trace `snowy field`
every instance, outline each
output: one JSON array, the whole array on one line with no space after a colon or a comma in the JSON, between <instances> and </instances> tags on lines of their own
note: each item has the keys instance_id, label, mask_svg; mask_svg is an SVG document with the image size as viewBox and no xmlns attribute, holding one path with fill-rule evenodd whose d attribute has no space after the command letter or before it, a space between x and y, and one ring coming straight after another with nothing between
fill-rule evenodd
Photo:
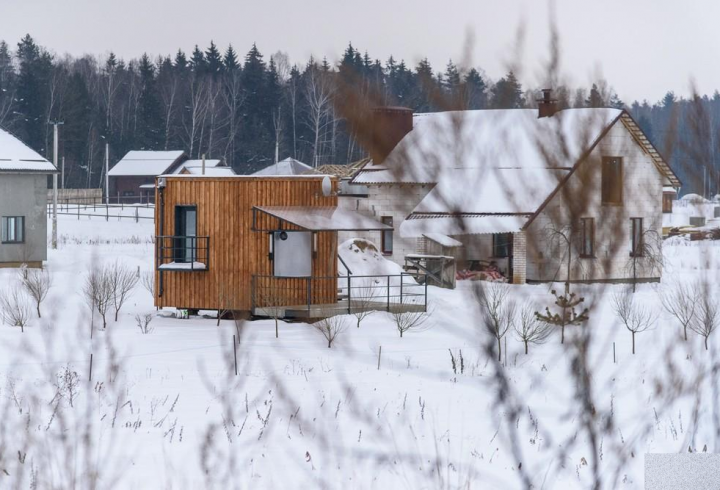
<instances>
[{"instance_id":1,"label":"snowy field","mask_svg":"<svg viewBox=\"0 0 720 490\"><path fill-rule=\"evenodd\" d=\"M237 327L233 321L199 317L176 319L171 309L155 311L150 294L139 285L115 322L112 317L106 330L92 317L81 293L86 274L94 264L118 262L145 272L152 269L152 220L110 220L62 215L59 219L59 250L49 252L48 268L54 283L42 308L43 319L34 319L23 333L18 327L0 326L0 488L141 488L146 489L263 488L522 488L525 477L537 488L589 488L596 458L605 488L644 488L644 454L657 452L720 451L713 433L718 424L717 383L712 384L711 356L718 350L718 332L710 336L710 351L705 351L702 338L692 332L688 343L682 340L680 326L660 309L657 285L640 285L635 295L659 315L654 329L637 335L637 355L631 354L631 337L612 312L610 297L615 292L627 293L624 286L586 286L581 291L591 309L589 359L592 405L583 411L572 380L573 355L556 333L543 345L531 345L528 356L511 331L506 335L508 351L499 365L487 354L488 334L480 323L471 283L460 280L458 290L429 289L430 317L423 330L399 336L390 314L373 313L356 329L354 317L347 317L348 327L330 350L319 332L303 323L281 323L277 340L273 320L253 321ZM717 278L720 243L675 241L665 248L665 281L691 281L702 276ZM512 286L512 296L522 303L532 301L540 308L553 303L549 285ZM152 333L142 334L135 321L136 314L153 314ZM11 289L16 282L17 270L0 270L0 288ZM233 357L233 335L239 335L237 377ZM601 439L592 441L584 424L593 425Z\"/></svg>"}]
</instances>

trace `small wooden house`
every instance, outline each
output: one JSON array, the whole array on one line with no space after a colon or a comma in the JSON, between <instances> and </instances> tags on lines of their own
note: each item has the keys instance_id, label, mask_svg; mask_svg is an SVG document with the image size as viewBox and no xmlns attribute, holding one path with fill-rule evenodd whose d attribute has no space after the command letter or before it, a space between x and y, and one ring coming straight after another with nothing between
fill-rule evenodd
<instances>
[{"instance_id":1,"label":"small wooden house","mask_svg":"<svg viewBox=\"0 0 720 490\"><path fill-rule=\"evenodd\" d=\"M155 304L159 307L173 307L192 310L225 310L240 311L262 316L292 316L321 317L328 310L350 312L357 306L353 299L361 282L353 277L342 277L343 284L338 284L338 231L383 231L391 228L373 219L338 207L337 180L324 176L231 176L223 177L182 174L158 177L156 193L156 277ZM388 288L378 306L390 310L403 303L409 304L408 295L419 292L404 287L399 277L399 290ZM388 276L385 285L394 281Z\"/></svg>"},{"instance_id":2,"label":"small wooden house","mask_svg":"<svg viewBox=\"0 0 720 490\"><path fill-rule=\"evenodd\" d=\"M152 193L154 180L156 176L175 172L188 158L182 150L175 151L130 151L108 171L110 196L116 197L126 203L147 200L148 193Z\"/></svg>"}]
</instances>

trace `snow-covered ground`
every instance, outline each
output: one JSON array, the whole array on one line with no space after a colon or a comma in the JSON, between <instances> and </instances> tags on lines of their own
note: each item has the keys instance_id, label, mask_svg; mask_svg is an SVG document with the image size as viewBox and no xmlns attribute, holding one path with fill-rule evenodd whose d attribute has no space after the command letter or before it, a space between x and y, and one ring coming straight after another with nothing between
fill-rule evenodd
<instances>
[{"instance_id":1,"label":"snow-covered ground","mask_svg":"<svg viewBox=\"0 0 720 490\"><path fill-rule=\"evenodd\" d=\"M176 319L170 309L155 311L150 294L140 286L105 332L91 315L81 295L84 279L93 264L119 262L146 272L152 269L152 221L59 216L59 250L49 252L48 266L54 284L42 308L43 318L33 320L23 334L18 327L0 326L0 488L77 488L468 488L520 488L525 474L536 488L587 488L595 459L584 423L593 424L600 434L598 460L604 488L643 488L644 453L698 450L720 451L713 433L717 399L708 371L711 356L720 346L714 333L707 353L700 337L692 333L689 342L681 341L679 325L660 310L656 285L639 285L636 295L659 315L655 329L637 335L637 355L631 355L630 333L619 324L611 310L610 296L625 286L585 286L581 291L591 309L589 358L593 406L581 412L571 375L573 351L554 334L544 345L531 345L528 356L511 331L507 336L507 350L500 368L487 354L488 337L479 320L471 282L459 281L457 290L429 288L430 318L421 330L400 338L390 315L378 311L355 327L355 317L347 317L348 327L331 349L317 331L304 323L281 324L278 339L271 319L240 324L199 317ZM713 282L718 273L720 243L676 241L664 248L667 264L664 281L690 281L709 274ZM532 301L539 307L553 304L548 285L511 286L512 296L520 302ZM153 314L152 333L142 334L134 320L136 315ZM17 270L0 270L0 288L9 290L16 281ZM233 353L233 335L239 336L236 377ZM509 391L503 390L496 369L505 373ZM92 355L92 381L88 381Z\"/></svg>"}]
</instances>

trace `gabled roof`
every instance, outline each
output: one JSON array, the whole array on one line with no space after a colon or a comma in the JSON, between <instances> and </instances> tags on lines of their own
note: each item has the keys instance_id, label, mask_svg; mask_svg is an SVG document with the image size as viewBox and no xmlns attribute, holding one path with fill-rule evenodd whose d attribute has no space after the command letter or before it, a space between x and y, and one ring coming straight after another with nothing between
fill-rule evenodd
<instances>
[{"instance_id":1,"label":"gabled roof","mask_svg":"<svg viewBox=\"0 0 720 490\"><path fill-rule=\"evenodd\" d=\"M196 174L194 173L201 174L203 164L202 160L188 160L181 162L183 163L169 173L174 174L178 174L182 173L184 169L188 169L187 173ZM222 160L218 159L206 159L205 162L206 174L210 168L216 168L221 170L215 175L233 175L235 174L230 167L224 165ZM194 169L200 169L196 172Z\"/></svg>"},{"instance_id":2,"label":"gabled roof","mask_svg":"<svg viewBox=\"0 0 720 490\"><path fill-rule=\"evenodd\" d=\"M180 150L176 151L130 151L116 164L109 171L107 175L111 177L124 176L155 176L162 175L168 172L180 159L184 158L184 152Z\"/></svg>"},{"instance_id":3,"label":"gabled roof","mask_svg":"<svg viewBox=\"0 0 720 490\"><path fill-rule=\"evenodd\" d=\"M551 117L538 118L536 109L464 111L414 115L414 129L401 140L382 165L367 164L352 180L352 184L429 184L434 186L412 212L409 218L422 219L421 223L404 222L400 229L402 236L419 236L422 230L450 234L459 230L469 233L482 233L501 222L503 231L516 231L528 225L614 124L620 120L670 182L679 184L677 177L626 112L618 109L599 108L595 109L571 109L560 111ZM476 224L458 228L459 215ZM492 216L504 217L498 220L487 219Z\"/></svg>"},{"instance_id":4,"label":"gabled roof","mask_svg":"<svg viewBox=\"0 0 720 490\"><path fill-rule=\"evenodd\" d=\"M300 175L314 169L312 167L292 158L287 158L260 170L250 175Z\"/></svg>"},{"instance_id":5,"label":"gabled roof","mask_svg":"<svg viewBox=\"0 0 720 490\"><path fill-rule=\"evenodd\" d=\"M0 129L0 172L19 173L28 172L49 173L53 173L57 171L53 164L26 145L16 137L4 130Z\"/></svg>"}]
</instances>

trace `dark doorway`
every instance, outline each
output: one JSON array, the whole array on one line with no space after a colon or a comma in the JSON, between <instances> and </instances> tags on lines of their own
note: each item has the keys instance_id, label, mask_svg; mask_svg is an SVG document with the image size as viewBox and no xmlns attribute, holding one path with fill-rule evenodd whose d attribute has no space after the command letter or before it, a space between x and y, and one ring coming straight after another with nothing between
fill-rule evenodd
<instances>
[{"instance_id":1,"label":"dark doorway","mask_svg":"<svg viewBox=\"0 0 720 490\"><path fill-rule=\"evenodd\" d=\"M175 234L176 236L174 248L174 261L191 263L195 261L197 254L196 252L197 248L196 240L197 232L197 213L196 206L190 206L184 205L175 207Z\"/></svg>"}]
</instances>

